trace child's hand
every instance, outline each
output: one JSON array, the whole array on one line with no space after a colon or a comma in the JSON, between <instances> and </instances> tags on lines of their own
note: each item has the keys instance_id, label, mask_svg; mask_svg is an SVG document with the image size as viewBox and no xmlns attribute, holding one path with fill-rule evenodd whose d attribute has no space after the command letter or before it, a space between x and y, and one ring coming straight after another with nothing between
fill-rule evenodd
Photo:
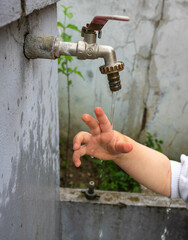
<instances>
[{"instance_id":1,"label":"child's hand","mask_svg":"<svg viewBox=\"0 0 188 240\"><path fill-rule=\"evenodd\" d=\"M76 167L79 167L81 164L80 157L86 154L103 160L113 160L117 159L120 154L130 152L134 146L132 144L127 142L125 136L118 132L113 130L110 122L100 107L95 108L95 113L97 120L87 114L82 115L82 119L86 124L89 128L91 133L85 132L79 132L75 137L73 143L74 154L73 155L73 161Z\"/></svg>"}]
</instances>

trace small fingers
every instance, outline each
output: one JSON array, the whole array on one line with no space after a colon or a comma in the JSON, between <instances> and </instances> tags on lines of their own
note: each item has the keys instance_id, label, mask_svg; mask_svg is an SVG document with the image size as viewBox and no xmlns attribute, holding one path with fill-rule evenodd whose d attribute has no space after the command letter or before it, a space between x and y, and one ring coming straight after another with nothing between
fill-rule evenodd
<instances>
[{"instance_id":1,"label":"small fingers","mask_svg":"<svg viewBox=\"0 0 188 240\"><path fill-rule=\"evenodd\" d=\"M112 126L109 120L103 111L100 107L96 107L95 109L95 113L97 118L99 122L100 128L102 132L107 132L112 130Z\"/></svg>"},{"instance_id":2,"label":"small fingers","mask_svg":"<svg viewBox=\"0 0 188 240\"><path fill-rule=\"evenodd\" d=\"M80 147L82 143L86 143L86 145L89 141L91 136L92 135L87 132L84 132L83 131L79 132L74 138L73 143L73 150L78 150Z\"/></svg>"},{"instance_id":3,"label":"small fingers","mask_svg":"<svg viewBox=\"0 0 188 240\"><path fill-rule=\"evenodd\" d=\"M96 135L100 134L101 131L98 123L97 120L92 117L88 114L84 114L82 117L82 119L86 124L89 128L91 133L93 136Z\"/></svg>"},{"instance_id":4,"label":"small fingers","mask_svg":"<svg viewBox=\"0 0 188 240\"><path fill-rule=\"evenodd\" d=\"M73 156L73 161L76 167L79 167L81 164L80 157L84 156L86 153L86 146L84 145L82 146L81 146L79 150L74 151Z\"/></svg>"},{"instance_id":5,"label":"small fingers","mask_svg":"<svg viewBox=\"0 0 188 240\"><path fill-rule=\"evenodd\" d=\"M134 146L130 143L124 142L117 142L115 146L116 151L122 153L127 153L131 151L132 151L133 147Z\"/></svg>"}]
</instances>

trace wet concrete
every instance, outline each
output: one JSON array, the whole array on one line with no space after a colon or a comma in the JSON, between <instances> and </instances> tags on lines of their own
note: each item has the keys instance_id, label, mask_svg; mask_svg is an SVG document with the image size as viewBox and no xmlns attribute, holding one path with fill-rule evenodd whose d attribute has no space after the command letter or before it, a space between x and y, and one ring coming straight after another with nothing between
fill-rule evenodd
<instances>
[{"instance_id":1,"label":"wet concrete","mask_svg":"<svg viewBox=\"0 0 188 240\"><path fill-rule=\"evenodd\" d=\"M97 191L97 194L101 197L97 200L92 201L86 200L82 192L85 190L71 189L61 189L61 211L62 233L62 239L75 240L97 240L101 239L106 240L138 240L142 239L146 240L173 239L188 239L188 230L187 225L188 217L188 213L184 203L180 200L171 200L165 197L159 196L154 196L142 194L111 192Z\"/></svg>"}]
</instances>

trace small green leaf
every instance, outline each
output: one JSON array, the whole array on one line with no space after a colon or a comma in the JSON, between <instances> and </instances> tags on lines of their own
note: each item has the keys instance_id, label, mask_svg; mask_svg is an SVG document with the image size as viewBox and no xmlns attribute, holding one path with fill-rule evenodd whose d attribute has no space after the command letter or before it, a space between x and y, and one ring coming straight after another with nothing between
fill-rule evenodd
<instances>
[{"instance_id":1,"label":"small green leaf","mask_svg":"<svg viewBox=\"0 0 188 240\"><path fill-rule=\"evenodd\" d=\"M65 7L65 6L61 4L61 5L64 9L66 11L71 8L73 7L71 6Z\"/></svg>"},{"instance_id":2,"label":"small green leaf","mask_svg":"<svg viewBox=\"0 0 188 240\"><path fill-rule=\"evenodd\" d=\"M66 62L62 62L62 64L61 65L63 70L65 71L66 66L65 68L65 66Z\"/></svg>"},{"instance_id":3,"label":"small green leaf","mask_svg":"<svg viewBox=\"0 0 188 240\"><path fill-rule=\"evenodd\" d=\"M72 70L76 73L77 68L79 67L77 66Z\"/></svg>"},{"instance_id":4,"label":"small green leaf","mask_svg":"<svg viewBox=\"0 0 188 240\"><path fill-rule=\"evenodd\" d=\"M61 8L62 6L65 10L67 8L65 6L61 4Z\"/></svg>"},{"instance_id":5,"label":"small green leaf","mask_svg":"<svg viewBox=\"0 0 188 240\"><path fill-rule=\"evenodd\" d=\"M81 72L79 71L74 72L78 75L84 80L84 78Z\"/></svg>"},{"instance_id":6,"label":"small green leaf","mask_svg":"<svg viewBox=\"0 0 188 240\"><path fill-rule=\"evenodd\" d=\"M61 34L61 38L62 38L64 42L70 42L71 41L71 37L73 36L66 34L68 33L63 33Z\"/></svg>"},{"instance_id":7,"label":"small green leaf","mask_svg":"<svg viewBox=\"0 0 188 240\"><path fill-rule=\"evenodd\" d=\"M71 61L69 62L73 61L73 57L71 56L61 56L68 61Z\"/></svg>"},{"instance_id":8,"label":"small green leaf","mask_svg":"<svg viewBox=\"0 0 188 240\"><path fill-rule=\"evenodd\" d=\"M74 16L73 15L72 13L67 13L67 11L65 15L70 19Z\"/></svg>"},{"instance_id":9,"label":"small green leaf","mask_svg":"<svg viewBox=\"0 0 188 240\"><path fill-rule=\"evenodd\" d=\"M72 83L72 81L70 79L68 82L69 87Z\"/></svg>"},{"instance_id":10,"label":"small green leaf","mask_svg":"<svg viewBox=\"0 0 188 240\"><path fill-rule=\"evenodd\" d=\"M80 34L81 32L78 28L78 27L72 24L68 24L66 27L66 28L70 28L71 29L79 32Z\"/></svg>"},{"instance_id":11,"label":"small green leaf","mask_svg":"<svg viewBox=\"0 0 188 240\"><path fill-rule=\"evenodd\" d=\"M58 64L62 63L61 62L61 58L58 58Z\"/></svg>"},{"instance_id":12,"label":"small green leaf","mask_svg":"<svg viewBox=\"0 0 188 240\"><path fill-rule=\"evenodd\" d=\"M62 27L63 29L67 28L60 22L58 22L57 25L58 27Z\"/></svg>"},{"instance_id":13,"label":"small green leaf","mask_svg":"<svg viewBox=\"0 0 188 240\"><path fill-rule=\"evenodd\" d=\"M67 73L72 73L74 71L70 68L67 68Z\"/></svg>"}]
</instances>

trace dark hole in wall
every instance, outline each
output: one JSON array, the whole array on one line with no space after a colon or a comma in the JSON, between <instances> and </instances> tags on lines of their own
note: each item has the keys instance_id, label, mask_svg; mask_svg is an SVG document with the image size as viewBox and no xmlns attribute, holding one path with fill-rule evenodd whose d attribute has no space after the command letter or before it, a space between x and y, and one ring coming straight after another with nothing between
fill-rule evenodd
<instances>
[{"instance_id":1,"label":"dark hole in wall","mask_svg":"<svg viewBox=\"0 0 188 240\"><path fill-rule=\"evenodd\" d=\"M141 131L140 132L143 130L144 130L146 124L147 114L147 108L145 107L144 109L142 121Z\"/></svg>"}]
</instances>

